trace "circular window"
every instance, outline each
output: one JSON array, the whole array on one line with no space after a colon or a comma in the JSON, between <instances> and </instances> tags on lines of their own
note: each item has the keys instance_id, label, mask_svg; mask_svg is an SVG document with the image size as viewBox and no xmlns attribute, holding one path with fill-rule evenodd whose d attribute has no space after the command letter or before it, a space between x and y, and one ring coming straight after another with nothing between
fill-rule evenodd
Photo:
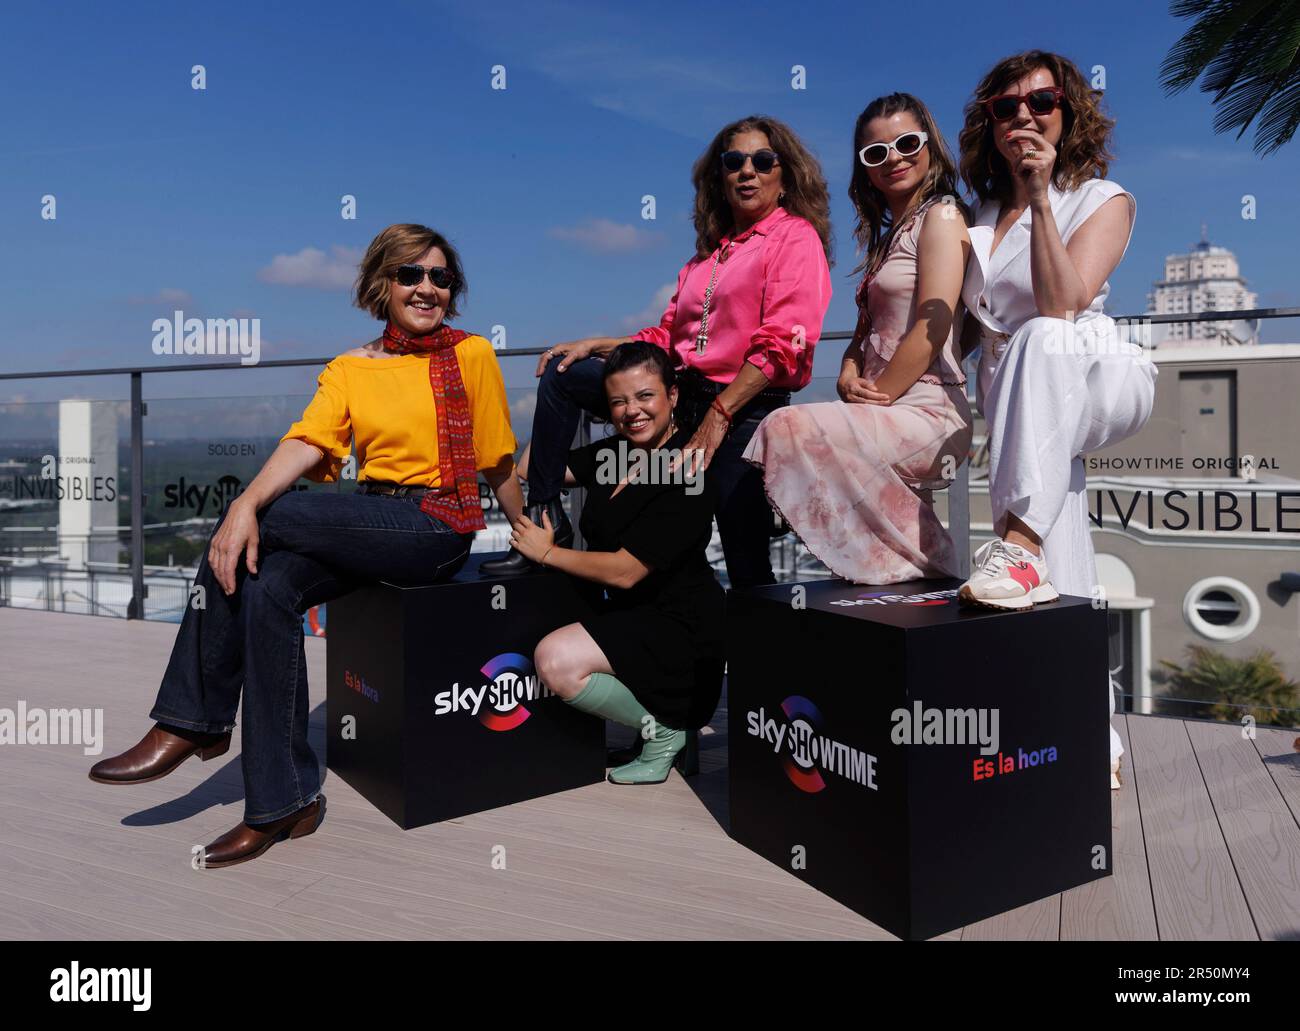
<instances>
[{"instance_id":1,"label":"circular window","mask_svg":"<svg viewBox=\"0 0 1300 1031\"><path fill-rule=\"evenodd\" d=\"M1246 638L1257 628L1260 618L1260 606L1254 593L1243 582L1227 577L1212 577L1201 580L1191 587L1185 596L1183 610L1186 621L1197 633L1209 639L1224 642L1234 642Z\"/></svg>"}]
</instances>

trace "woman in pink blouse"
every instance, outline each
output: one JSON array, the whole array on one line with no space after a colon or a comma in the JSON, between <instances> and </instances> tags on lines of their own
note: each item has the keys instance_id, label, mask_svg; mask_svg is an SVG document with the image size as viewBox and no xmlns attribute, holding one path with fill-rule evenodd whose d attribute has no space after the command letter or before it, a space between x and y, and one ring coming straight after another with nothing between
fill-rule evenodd
<instances>
[{"instance_id":1,"label":"woman in pink blouse","mask_svg":"<svg viewBox=\"0 0 1300 1031\"><path fill-rule=\"evenodd\" d=\"M820 166L789 127L774 119L754 115L723 127L694 166L696 252L678 274L676 290L659 324L632 336L665 348L679 373L678 424L694 429L686 451L698 450L718 487L716 516L731 586L744 587L774 583L768 552L773 518L764 494L761 474L741 458L759 422L810 381L815 347L831 295L829 201ZM558 344L541 356L532 441L519 470L528 477L528 517L540 526L545 512L562 546L572 534L559 500L567 457L582 410L609 418L602 381L603 358L624 338L600 337ZM534 564L514 550L506 559L482 565L485 575L525 572Z\"/></svg>"},{"instance_id":2,"label":"woman in pink blouse","mask_svg":"<svg viewBox=\"0 0 1300 1031\"><path fill-rule=\"evenodd\" d=\"M844 357L838 388L842 401L786 407L765 418L743 456L764 470L768 497L812 553L838 575L858 583L887 584L918 578L960 575L951 539L932 509L930 491L947 486L968 454L972 425L954 329L969 246L963 207L956 201L956 169L927 107L910 94L895 93L875 100L859 116L854 132L854 169L849 192L859 214L856 235L865 253L857 329Z\"/></svg>"}]
</instances>

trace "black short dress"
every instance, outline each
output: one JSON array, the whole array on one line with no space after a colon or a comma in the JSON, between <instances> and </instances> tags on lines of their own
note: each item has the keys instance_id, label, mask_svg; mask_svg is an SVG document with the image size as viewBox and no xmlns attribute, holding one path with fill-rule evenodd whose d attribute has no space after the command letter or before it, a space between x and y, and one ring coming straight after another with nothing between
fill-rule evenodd
<instances>
[{"instance_id":1,"label":"black short dress","mask_svg":"<svg viewBox=\"0 0 1300 1031\"><path fill-rule=\"evenodd\" d=\"M597 614L580 621L610 661L615 675L659 722L672 729L696 729L710 722L719 700L724 669L725 594L706 558L717 491L710 471L693 484L654 482L652 475L628 484L614 497L619 449L630 456L633 450L622 436L612 436L569 452L567 465L588 495L578 522L588 550L614 552L625 548L652 571L631 589L604 588L587 583ZM661 450L681 449L692 435L683 428L664 443Z\"/></svg>"}]
</instances>

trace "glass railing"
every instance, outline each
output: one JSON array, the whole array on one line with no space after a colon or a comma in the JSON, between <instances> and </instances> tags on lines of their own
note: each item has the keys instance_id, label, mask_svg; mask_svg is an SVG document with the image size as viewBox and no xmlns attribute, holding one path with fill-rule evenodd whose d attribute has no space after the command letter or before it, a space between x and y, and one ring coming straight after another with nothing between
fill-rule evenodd
<instances>
[{"instance_id":1,"label":"glass railing","mask_svg":"<svg viewBox=\"0 0 1300 1031\"><path fill-rule=\"evenodd\" d=\"M129 409L127 402L72 400L0 404L0 604L95 615L126 616L131 603L129 435L120 431Z\"/></svg>"},{"instance_id":2,"label":"glass railing","mask_svg":"<svg viewBox=\"0 0 1300 1031\"><path fill-rule=\"evenodd\" d=\"M1300 719L1300 623L1292 595L1300 586L1300 522L1300 448L1258 455L1258 411L1267 406L1278 440L1300 441L1300 413L1293 404L1270 403L1271 391L1292 398L1300 387L1300 351L1224 347L1210 360L1181 362L1176 351L1162 349L1156 413L1141 435L1099 456L1089 456L1088 482L1103 603L1109 608L1112 674L1133 711L1294 726ZM143 379L165 370L150 367L89 372L127 382L132 394L123 399L0 402L0 606L178 622L189 602L196 564L222 511L252 478L311 397L306 393L143 399ZM962 569L975 549L992 535L984 422L977 418L971 455L949 490L934 493L935 512L952 533ZM1146 518L1147 500L1178 492L1234 499L1241 525L1179 535ZM1274 460L1272 469L1142 469L1143 462L1188 447L1187 429L1198 439ZM831 573L789 532L771 542L773 570L779 582L829 577ZM510 529L486 483L479 484L488 528L476 536L475 551L504 551ZM520 448L526 443L536 393L531 387L507 391ZM817 376L794 400L798 403L835 400L835 379ZM1207 313L1207 318L1266 319L1300 315L1300 309ZM298 489L339 491L356 487L353 467L337 485L300 482ZM535 363L539 348L497 352L501 361ZM239 370L322 365L324 358L264 363ZM325 633L325 606L304 617L307 633ZM723 584L727 576L716 531L708 553ZM1192 320L1185 316L1157 316L1139 326ZM609 431L598 423L583 426L580 438ZM63 374L34 373L0 378L38 380ZM1265 508L1273 524L1252 532ZM827 333L824 342L848 339L849 333ZM167 386L160 375L149 386Z\"/></svg>"}]
</instances>

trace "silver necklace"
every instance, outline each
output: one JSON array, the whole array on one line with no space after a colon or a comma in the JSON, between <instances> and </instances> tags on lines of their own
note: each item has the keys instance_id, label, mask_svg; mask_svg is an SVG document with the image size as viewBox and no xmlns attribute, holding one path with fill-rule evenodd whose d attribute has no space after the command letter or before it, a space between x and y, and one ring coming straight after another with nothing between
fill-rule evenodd
<instances>
[{"instance_id":1,"label":"silver necklace","mask_svg":"<svg viewBox=\"0 0 1300 1031\"><path fill-rule=\"evenodd\" d=\"M696 339L696 355L704 354L708 339L708 322L712 298L715 288L719 261L724 258L729 251L734 241L728 241L727 247L715 253L710 276L710 280L705 292L701 317L700 330Z\"/></svg>"}]
</instances>

